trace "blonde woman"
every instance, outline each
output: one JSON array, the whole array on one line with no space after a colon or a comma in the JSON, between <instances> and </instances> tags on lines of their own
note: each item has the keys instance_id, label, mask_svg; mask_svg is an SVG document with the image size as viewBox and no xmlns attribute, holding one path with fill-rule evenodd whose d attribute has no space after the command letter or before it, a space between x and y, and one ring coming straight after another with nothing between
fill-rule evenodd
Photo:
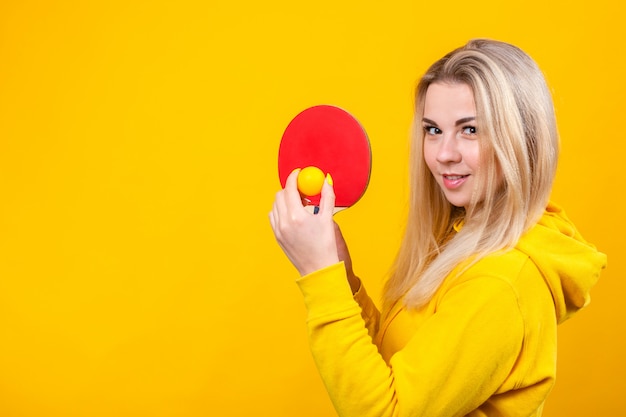
<instances>
[{"instance_id":1,"label":"blonde woman","mask_svg":"<svg viewBox=\"0 0 626 417\"><path fill-rule=\"evenodd\" d=\"M589 302L589 292L606 263L606 256L584 240L560 208L549 200L558 157L558 138L551 96L540 69L526 53L511 44L489 40L473 40L434 63L420 80L417 89L411 164L411 195L405 234L391 275L386 285L381 314L354 274L345 241L332 218L334 196L331 184L325 184L317 216L304 209L296 185L297 171L290 176L284 190L278 192L269 219L278 242L301 276L297 281L307 305L311 350L338 415L349 417L414 416L540 416L545 399L554 384L556 367L556 326Z\"/></svg>"}]
</instances>

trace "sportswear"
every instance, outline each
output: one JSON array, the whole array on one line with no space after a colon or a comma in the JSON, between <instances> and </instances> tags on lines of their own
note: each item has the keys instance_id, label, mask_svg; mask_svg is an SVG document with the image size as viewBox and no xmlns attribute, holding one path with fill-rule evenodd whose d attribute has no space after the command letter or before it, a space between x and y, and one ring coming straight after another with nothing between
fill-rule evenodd
<instances>
[{"instance_id":1,"label":"sportswear","mask_svg":"<svg viewBox=\"0 0 626 417\"><path fill-rule=\"evenodd\" d=\"M433 417L462 416L540 416L543 404L554 383L556 371L556 326L590 302L589 292L606 264L606 256L584 240L559 207L551 202L537 224L524 235L513 249L490 254L463 271L453 271L426 305L418 309L409 309L400 301L381 314L363 287L353 296L347 281L344 263L339 263L297 279L307 308L307 323L312 354L338 415L344 417L422 416Z\"/></svg>"}]
</instances>

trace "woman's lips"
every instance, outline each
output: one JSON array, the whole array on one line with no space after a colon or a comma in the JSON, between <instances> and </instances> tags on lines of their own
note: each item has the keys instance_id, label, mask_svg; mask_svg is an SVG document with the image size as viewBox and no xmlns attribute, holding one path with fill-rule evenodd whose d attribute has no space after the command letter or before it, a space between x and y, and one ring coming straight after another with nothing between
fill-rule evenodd
<instances>
[{"instance_id":1,"label":"woman's lips","mask_svg":"<svg viewBox=\"0 0 626 417\"><path fill-rule=\"evenodd\" d=\"M445 175L442 175L443 181L443 185L448 189L455 189L459 187L466 181L469 176L470 175L443 174Z\"/></svg>"}]
</instances>

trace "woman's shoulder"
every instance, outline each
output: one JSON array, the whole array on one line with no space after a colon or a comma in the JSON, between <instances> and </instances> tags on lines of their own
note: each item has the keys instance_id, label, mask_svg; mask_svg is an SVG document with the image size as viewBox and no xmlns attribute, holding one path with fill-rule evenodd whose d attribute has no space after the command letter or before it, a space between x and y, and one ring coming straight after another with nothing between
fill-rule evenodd
<instances>
[{"instance_id":1,"label":"woman's shoulder","mask_svg":"<svg viewBox=\"0 0 626 417\"><path fill-rule=\"evenodd\" d=\"M516 248L499 251L488 255L482 258L468 267L461 267L458 272L450 276L447 285L454 286L472 282L481 286L501 286L510 288L514 293L519 293L520 287L536 286L545 287L545 283L542 276L541 272L529 256Z\"/></svg>"},{"instance_id":2,"label":"woman's shoulder","mask_svg":"<svg viewBox=\"0 0 626 417\"><path fill-rule=\"evenodd\" d=\"M515 248L510 250L491 254L483 258L456 275L450 276L445 280L436 298L437 305L450 298L461 294L465 297L476 298L477 303L503 303L503 300L507 300L511 314L520 314L525 319L536 315L531 311L539 311L547 317L554 312L554 306L550 289L543 277L541 272L529 257Z\"/></svg>"},{"instance_id":3,"label":"woman's shoulder","mask_svg":"<svg viewBox=\"0 0 626 417\"><path fill-rule=\"evenodd\" d=\"M458 278L464 280L473 279L481 277L486 277L502 279L509 281L515 281L517 276L524 270L528 262L531 262L529 256L516 248L502 250L486 255L477 261L471 264L467 267L461 266L459 270Z\"/></svg>"}]
</instances>

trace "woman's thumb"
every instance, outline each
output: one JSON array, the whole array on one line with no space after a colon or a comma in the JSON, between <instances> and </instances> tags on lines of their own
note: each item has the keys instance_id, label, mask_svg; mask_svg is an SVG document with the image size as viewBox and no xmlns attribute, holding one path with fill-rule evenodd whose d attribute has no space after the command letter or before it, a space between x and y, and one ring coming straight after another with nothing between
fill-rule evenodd
<instances>
[{"instance_id":1,"label":"woman's thumb","mask_svg":"<svg viewBox=\"0 0 626 417\"><path fill-rule=\"evenodd\" d=\"M333 181L332 177L329 172L326 176L322 189L321 193L320 206L320 212L329 212L333 214L335 202L335 195L333 185Z\"/></svg>"}]
</instances>

